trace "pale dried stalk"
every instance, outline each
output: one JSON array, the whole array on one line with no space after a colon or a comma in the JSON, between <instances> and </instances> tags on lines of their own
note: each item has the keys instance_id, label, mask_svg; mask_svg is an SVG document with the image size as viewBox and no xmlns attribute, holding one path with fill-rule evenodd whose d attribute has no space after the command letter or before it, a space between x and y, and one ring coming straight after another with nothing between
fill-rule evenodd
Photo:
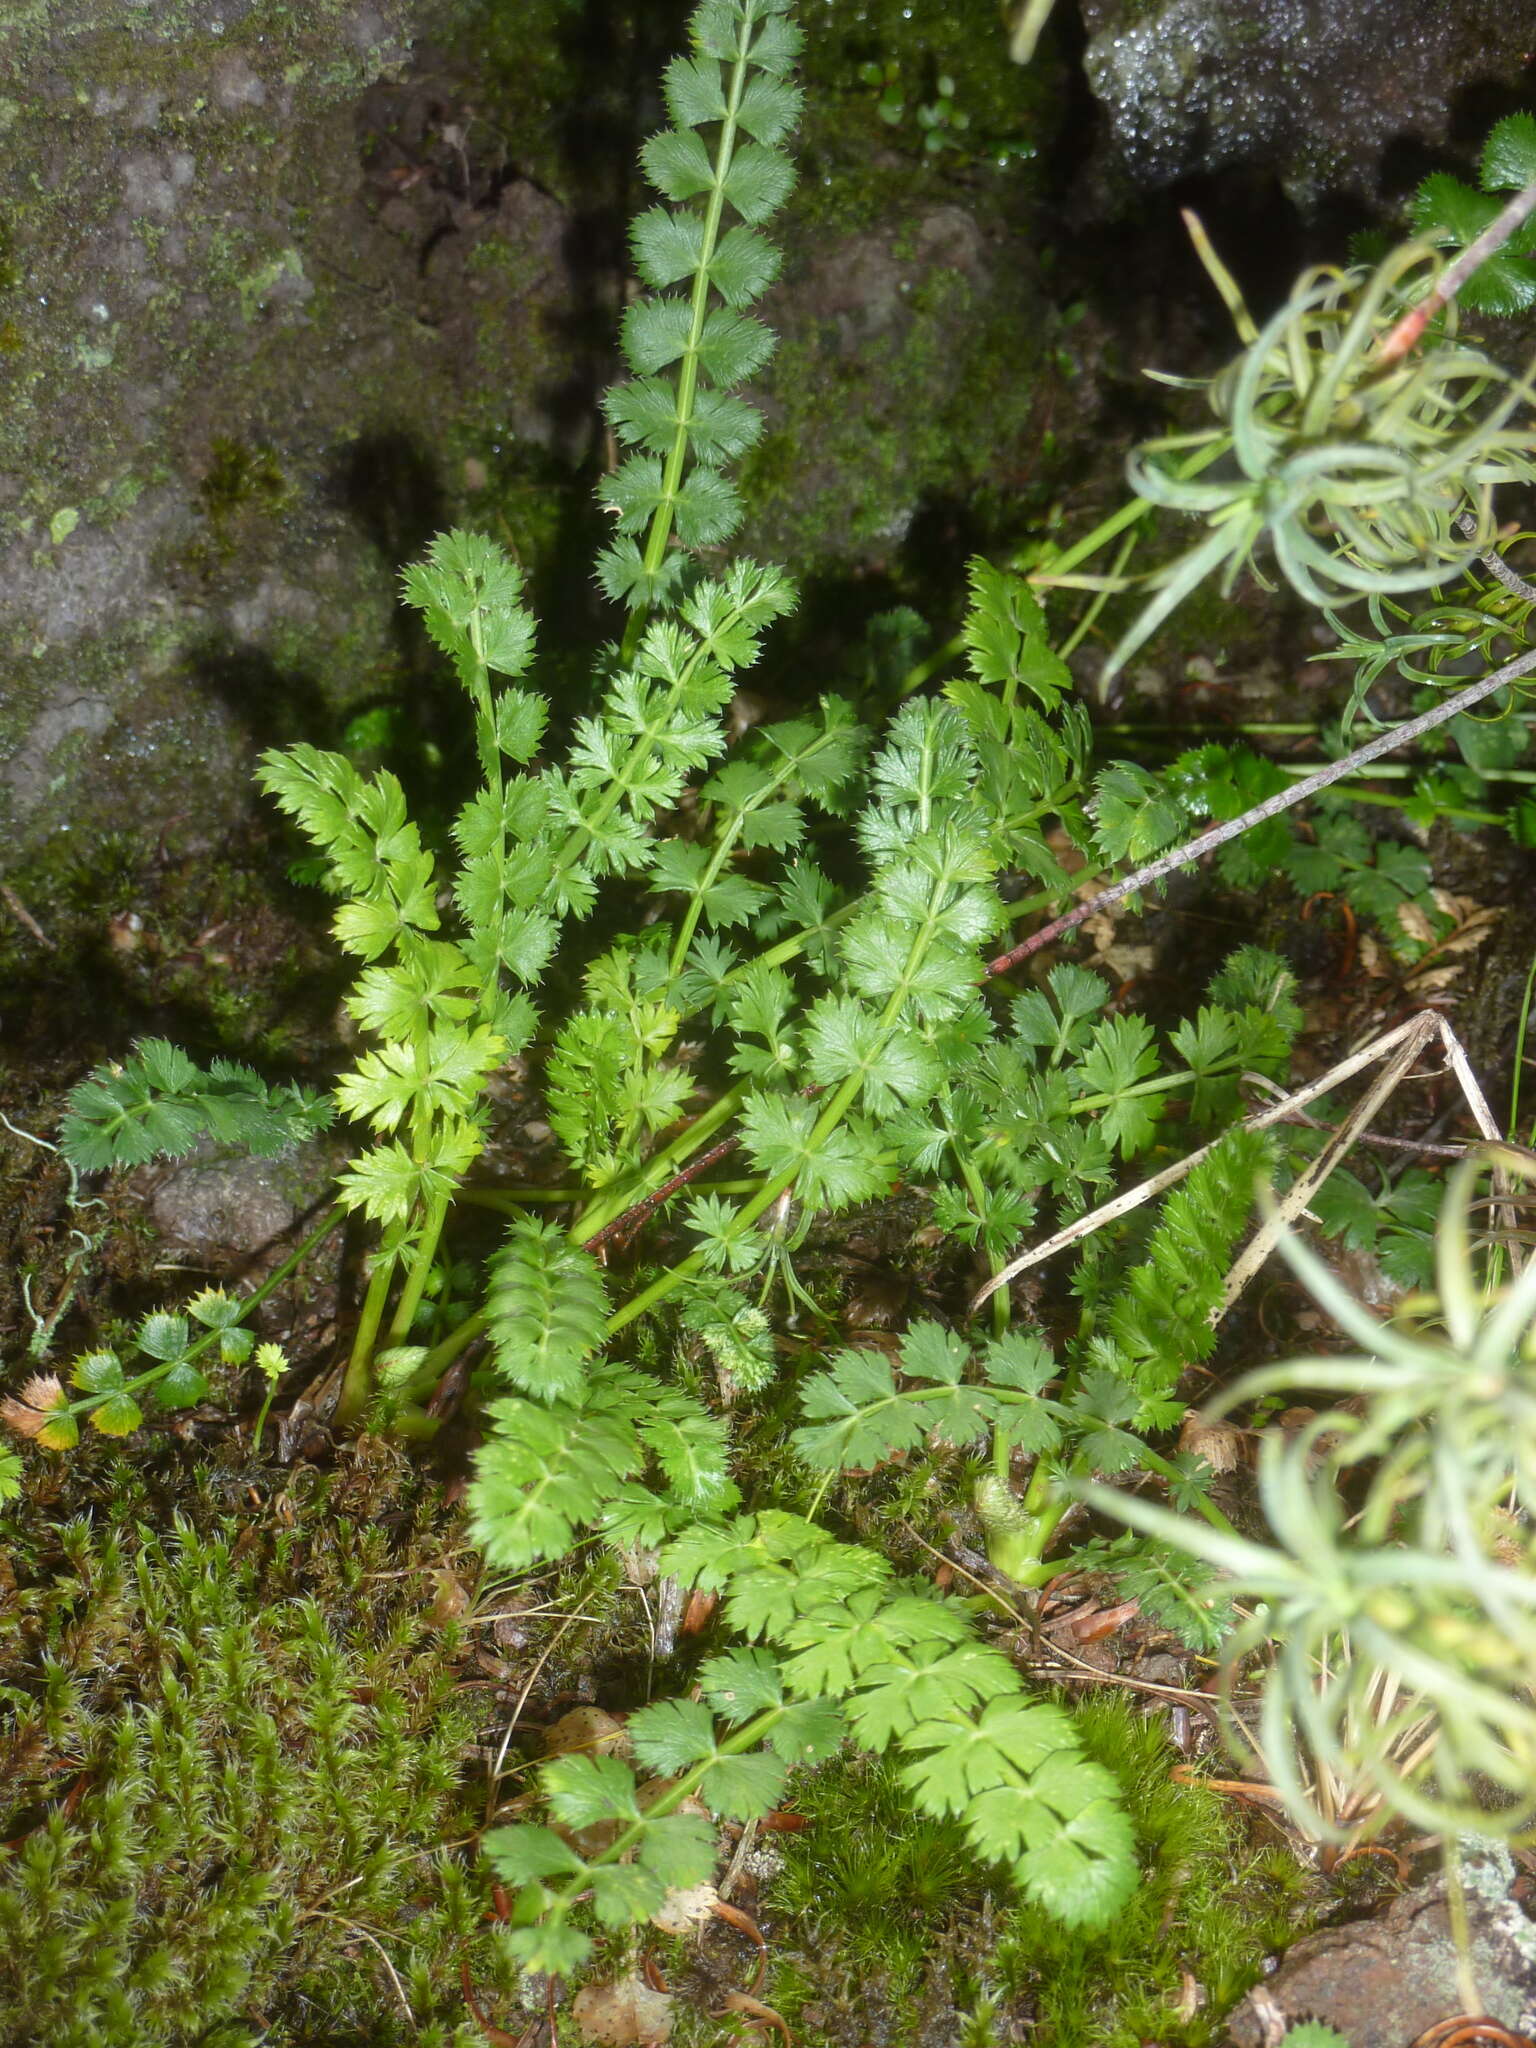
<instances>
[{"instance_id":1,"label":"pale dried stalk","mask_svg":"<svg viewBox=\"0 0 1536 2048\"><path fill-rule=\"evenodd\" d=\"M1506 685L1536 671L1536 647L1406 722L1388 728L1341 760L1330 763L1250 809L1241 816L1211 828L1066 912L987 964L988 977L1002 975L1094 915L1161 880L1272 817L1290 809L1379 758L1413 742L1461 712L1468 711ZM1490 550L1480 559L1502 561Z\"/></svg>"},{"instance_id":2,"label":"pale dried stalk","mask_svg":"<svg viewBox=\"0 0 1536 2048\"><path fill-rule=\"evenodd\" d=\"M1239 1128L1255 1131L1271 1128L1378 1061L1389 1060L1388 1066L1297 1185L1306 1187L1299 1202L1294 1187L1273 1217L1266 1221L1234 1266L1217 1320L1227 1312L1285 1228L1342 1158L1392 1091L1400 1085L1425 1047L1438 1039L1483 1137L1502 1143L1502 1137L1464 1052L1448 1021L1438 1012L1424 1010L1350 1054L1319 1077L1248 1116ZM1222 1143L1220 1137L1132 1189L1113 1198L1014 1259L979 1290L970 1304L972 1314L1012 1279L1174 1187Z\"/></svg>"}]
</instances>

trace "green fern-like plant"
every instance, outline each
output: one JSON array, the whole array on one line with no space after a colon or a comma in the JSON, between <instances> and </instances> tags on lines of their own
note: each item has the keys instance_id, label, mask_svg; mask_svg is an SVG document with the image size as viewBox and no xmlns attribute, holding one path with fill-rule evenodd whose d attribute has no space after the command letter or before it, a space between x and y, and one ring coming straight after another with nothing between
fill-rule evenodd
<instances>
[{"instance_id":1,"label":"green fern-like plant","mask_svg":"<svg viewBox=\"0 0 1536 2048\"><path fill-rule=\"evenodd\" d=\"M641 611L677 589L690 550L720 545L737 529L741 506L725 465L749 450L761 432L761 417L735 390L764 366L774 348L771 332L747 311L779 273L779 250L758 230L782 205L794 183L793 167L782 145L797 121L801 96L790 75L801 43L786 0L719 0L697 8L690 26L691 54L673 59L663 79L670 124L644 146L642 166L664 201L638 217L631 231L635 268L653 294L636 300L625 316L622 344L634 377L609 393L604 410L628 453L603 491L620 537L599 556L598 576L608 594Z\"/></svg>"},{"instance_id":2,"label":"green fern-like plant","mask_svg":"<svg viewBox=\"0 0 1536 2048\"><path fill-rule=\"evenodd\" d=\"M628 1731L640 1764L667 1783L649 1800L629 1767L616 1758L564 1758L544 1767L543 1780L553 1819L566 1830L613 1822L618 1828L607 1848L585 1857L549 1826L498 1829L485 1840L493 1866L518 1892L509 1944L527 1968L568 1971L585 1961L591 1942L570 1920L577 1900L590 1896L598 1920L621 1925L659 1910L666 1892L707 1878L715 1857L711 1832L678 1809L695 1796L721 1815L747 1820L774 1806L791 1764L826 1758L846 1736L875 1753L896 1746L903 1782L918 1811L956 1819L978 1859L1008 1866L1026 1894L1069 1923L1096 1926L1110 1917L1139 1879L1132 1841L1112 1776L1086 1759L1066 1713L1028 1695L1008 1658L975 1640L965 1612L921 1583L899 1581L879 1554L838 1541L802 1518L769 1512L680 1537L663 1551L662 1564L684 1582L721 1592L731 1627L766 1648L731 1652L704 1665L699 1702L666 1702L631 1717Z\"/></svg>"},{"instance_id":3,"label":"green fern-like plant","mask_svg":"<svg viewBox=\"0 0 1536 2048\"><path fill-rule=\"evenodd\" d=\"M1281 1072L1295 1020L1283 963L1244 948L1165 1042L1087 970L1059 965L1041 985L995 994L1012 920L1071 896L1068 860L1131 862L1167 827L1165 792L1128 763L1091 775L1089 722L1026 581L985 561L972 564L959 672L869 734L839 698L733 738L730 701L796 593L780 570L719 556L738 515L725 467L757 429L737 386L765 359L771 338L747 309L774 272L762 226L789 190L795 32L786 0L702 0L666 83L669 123L643 157L663 201L635 226L635 262L646 285L621 334L630 376L607 401L626 459L601 488L617 527L598 574L629 615L561 752L551 742L520 571L492 541L457 531L437 539L402 588L464 688L480 780L439 846L427 843L396 779L305 744L263 757L261 784L316 849L364 1046L331 1098L365 1138L338 1182L338 1203L376 1233L334 1420L429 1437L448 1368L464 1360L480 1443L468 1499L473 1536L498 1570L538 1567L591 1539L660 1552L664 1572L722 1593L726 1629L746 1641L707 1665L701 1701L654 1705L630 1723L640 1766L674 1782L651 1796L615 1758L560 1761L545 1774L553 1826L507 1831L493 1851L519 1895L511 1948L524 1966L566 1972L589 1953L577 1908L623 1930L707 1867L713 1842L682 1802L693 1792L733 1817L764 1811L791 1765L845 1738L893 1754L917 1809L955 1820L970 1848L1070 1925L1102 1924L1136 1880L1132 1845L1113 1781L1083 1756L1066 1713L1033 1697L969 1612L789 1508L741 1450L748 1431L799 1412L788 1483L795 1508L845 1500L897 1454L971 1483L995 1561L1025 1586L1043 1580L1072 1487L1089 1475L1142 1470L1211 1516L1204 1472L1147 1442L1177 1419L1177 1376L1209 1348L1218 1272L1242 1224L1263 1146L1235 1135L1134 1239L1099 1240L1077 1265L1078 1327L1018 1330L1000 1288L985 1343L922 1323L882 1377L856 1352L817 1362L786 1390L780 1304L815 1305L795 1266L814 1221L914 1188L957 1269L974 1258L993 1276L1035 1221L1067 1222L1158 1145L1168 1110L1207 1130L1231 1120L1244 1071ZM477 1305L443 1313L442 1240L453 1204L486 1144L498 1068L535 1060L574 1193L559 1224L516 1190ZM250 1341L194 1308L139 1332L144 1372L92 1353L6 1416L45 1448L68 1449L80 1418L131 1428L144 1389L201 1398L193 1350ZM212 1093L172 1063L140 1102L91 1079L76 1096L65 1145L123 1164L180 1127L166 1106ZM666 1265L632 1279L597 1253L670 1200L687 1238ZM303 1117L241 1083L245 1116ZM1198 1584L1183 1582L1190 1633L1211 1627ZM693 1187L702 1164L731 1152L731 1179ZM612 1830L601 1851L566 1839L598 1821Z\"/></svg>"},{"instance_id":4,"label":"green fern-like plant","mask_svg":"<svg viewBox=\"0 0 1536 2048\"><path fill-rule=\"evenodd\" d=\"M251 1068L218 1059L205 1072L167 1040L141 1040L126 1061L98 1071L73 1091L60 1131L60 1143L76 1170L87 1171L184 1156L203 1140L261 1157L270 1157L326 1129L335 1114L330 1104L309 1090L265 1083Z\"/></svg>"}]
</instances>

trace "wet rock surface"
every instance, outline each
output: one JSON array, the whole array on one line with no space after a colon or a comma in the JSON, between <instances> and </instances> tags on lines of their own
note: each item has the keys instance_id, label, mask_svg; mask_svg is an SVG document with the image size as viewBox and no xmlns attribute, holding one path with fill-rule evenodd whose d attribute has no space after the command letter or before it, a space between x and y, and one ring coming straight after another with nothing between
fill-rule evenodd
<instances>
[{"instance_id":1,"label":"wet rock surface","mask_svg":"<svg viewBox=\"0 0 1536 2048\"><path fill-rule=\"evenodd\" d=\"M1305 204L1326 189L1348 188L1371 198L1392 187L1383 177L1388 152L1405 144L1438 145L1448 138L1459 98L1480 87L1513 84L1527 72L1531 60L1529 16L1492 0L1083 0L1086 76L1109 118L1115 150L1135 181L1153 185L1236 166L1272 168L1293 197Z\"/></svg>"},{"instance_id":2,"label":"wet rock surface","mask_svg":"<svg viewBox=\"0 0 1536 2048\"><path fill-rule=\"evenodd\" d=\"M178 1247L197 1253L254 1257L292 1227L307 1208L321 1196L336 1165L335 1149L319 1144L295 1148L277 1158L219 1157L212 1147L155 1175L148 1214L161 1234Z\"/></svg>"},{"instance_id":3,"label":"wet rock surface","mask_svg":"<svg viewBox=\"0 0 1536 2048\"><path fill-rule=\"evenodd\" d=\"M791 244L784 281L763 303L762 314L781 340L758 394L765 416L766 436L743 466L747 552L788 562L796 571L878 566L912 541L914 525L940 492L958 503L970 489L1027 486L1049 394L1040 372L1052 324L1031 257L983 205L932 204L907 208L879 226L847 235L814 234Z\"/></svg>"},{"instance_id":4,"label":"wet rock surface","mask_svg":"<svg viewBox=\"0 0 1536 2048\"><path fill-rule=\"evenodd\" d=\"M146 10L128 0L80 1L0 25L0 73L32 82L26 97L0 99L0 362L11 388L0 428L0 816L12 874L118 834L176 828L179 845L212 849L251 809L249 765L260 748L300 738L336 746L359 709L437 684L394 603L398 569L448 523L477 523L512 539L533 569L554 549L577 555L570 506L595 526L587 485L604 452L597 396L614 371L638 137L659 112L604 51L578 62L564 0L535 0L516 25L530 73L564 50L519 130L507 108L513 35L460 0L323 0L295 18L196 0ZM753 517L743 544L800 568L824 558L879 572L935 491L1015 490L1042 438L1036 375L1051 325L1027 243L1012 239L982 177L909 179L889 148L877 168L896 202L853 229L818 206L785 218L786 279L765 311L784 339L761 389L770 431L742 482ZM593 646L602 641L586 548L552 593ZM670 48L662 20L635 33Z\"/></svg>"},{"instance_id":5,"label":"wet rock surface","mask_svg":"<svg viewBox=\"0 0 1536 2048\"><path fill-rule=\"evenodd\" d=\"M454 429L547 447L558 435L539 393L553 379L538 323L550 291L565 296L559 204L498 170L494 181L471 172L456 222L411 203L417 187L436 192L439 167L430 150L382 152L361 113L371 89L406 72L423 10L403 0L321 0L303 9L83 3L9 14L0 29L0 77L28 81L25 96L0 98L0 363L8 388L0 442L0 814L13 863L68 842L173 816L207 843L244 803L254 748L296 733L334 743L339 718L399 663L394 581L400 561L453 513ZM465 278L468 251L485 243L504 256ZM482 327L498 338L494 367L479 342Z\"/></svg>"}]
</instances>

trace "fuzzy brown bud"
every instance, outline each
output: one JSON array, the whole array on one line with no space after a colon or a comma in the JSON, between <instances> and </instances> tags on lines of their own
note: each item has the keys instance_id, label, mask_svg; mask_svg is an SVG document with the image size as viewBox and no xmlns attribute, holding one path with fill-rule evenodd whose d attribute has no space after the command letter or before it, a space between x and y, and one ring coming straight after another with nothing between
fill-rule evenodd
<instances>
[{"instance_id":1,"label":"fuzzy brown bud","mask_svg":"<svg viewBox=\"0 0 1536 2048\"><path fill-rule=\"evenodd\" d=\"M66 1404L65 1391L59 1379L52 1375L34 1375L13 1395L0 1400L0 1421L18 1435L28 1438L36 1438L42 1435L48 1425L52 1411Z\"/></svg>"}]
</instances>

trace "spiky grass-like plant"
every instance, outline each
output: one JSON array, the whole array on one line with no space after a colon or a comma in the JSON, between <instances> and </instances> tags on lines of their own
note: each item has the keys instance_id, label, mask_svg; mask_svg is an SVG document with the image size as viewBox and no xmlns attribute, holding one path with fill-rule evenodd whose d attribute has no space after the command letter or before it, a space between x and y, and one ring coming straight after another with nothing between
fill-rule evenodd
<instances>
[{"instance_id":1,"label":"spiky grass-like plant","mask_svg":"<svg viewBox=\"0 0 1536 2048\"><path fill-rule=\"evenodd\" d=\"M1267 1435L1259 1465L1259 1495L1274 1539L1267 1545L1212 1529L1104 1487L1089 1490L1094 1505L1217 1566L1255 1612L1226 1650L1229 1678L1267 1641L1274 1653L1259 1675L1258 1749L1293 1818L1315 1840L1337 1843L1375 1831L1395 1816L1434 1835L1521 1836L1536 1820L1536 1532L1536 1261L1509 1283L1476 1268L1469 1218L1474 1178L1487 1159L1469 1159L1452 1174L1437 1238L1437 1296L1425 1323L1381 1322L1293 1235L1282 1239L1284 1255L1322 1308L1361 1347L1358 1356L1301 1358L1245 1376L1220 1400L1219 1409L1273 1394L1325 1393L1350 1403L1315 1414L1300 1430ZM1499 1162L1529 1178L1529 1155L1499 1152Z\"/></svg>"},{"instance_id":2,"label":"spiky grass-like plant","mask_svg":"<svg viewBox=\"0 0 1536 2048\"><path fill-rule=\"evenodd\" d=\"M1141 499L1203 519L1205 536L1146 580L1156 594L1115 648L1110 668L1118 669L1205 577L1219 573L1224 594L1266 541L1281 575L1305 600L1319 607L1361 596L1425 590L1452 583L1494 539L1493 492L1497 485L1536 477L1536 435L1513 416L1535 396L1530 383L1454 337L1454 308L1447 309L1439 338L1414 353L1386 362L1379 345L1397 317L1432 288L1439 264L1428 244L1410 242L1392 251L1373 272L1322 266L1305 274L1283 306L1259 329L1215 256L1206 256L1247 345L1205 388L1212 424L1145 443L1127 459L1128 480Z\"/></svg>"}]
</instances>

